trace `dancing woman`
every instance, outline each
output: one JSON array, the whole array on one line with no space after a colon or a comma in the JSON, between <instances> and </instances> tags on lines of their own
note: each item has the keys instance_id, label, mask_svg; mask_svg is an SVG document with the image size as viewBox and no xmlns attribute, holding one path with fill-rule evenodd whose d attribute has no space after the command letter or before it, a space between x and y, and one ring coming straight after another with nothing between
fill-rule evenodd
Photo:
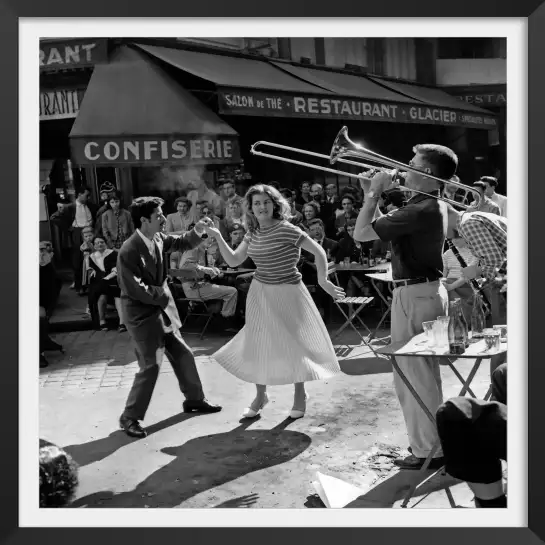
<instances>
[{"instance_id":1,"label":"dancing woman","mask_svg":"<svg viewBox=\"0 0 545 545\"><path fill-rule=\"evenodd\" d=\"M246 305L246 325L231 341L213 355L218 363L239 379L256 384L257 394L250 406L244 410L243 417L254 418L268 402L267 385L294 384L295 388L291 418L301 418L305 415L307 397L304 382L314 380L327 379L341 372L328 332L296 266L302 249L314 254L319 286L334 298L344 297L344 291L327 279L327 259L323 248L297 227L289 223L290 209L287 202L276 189L268 185L254 185L246 194L248 232L240 245L234 251L225 241L217 228L207 227L206 232L217 241L223 258L230 267L238 267L249 255L256 265L257 269L249 290Z\"/></svg>"}]
</instances>

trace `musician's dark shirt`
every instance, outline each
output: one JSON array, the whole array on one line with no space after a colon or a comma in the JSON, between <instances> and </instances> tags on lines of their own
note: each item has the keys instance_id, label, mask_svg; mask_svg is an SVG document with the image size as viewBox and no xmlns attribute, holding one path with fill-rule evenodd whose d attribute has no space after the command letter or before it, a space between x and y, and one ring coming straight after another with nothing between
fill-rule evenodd
<instances>
[{"instance_id":1,"label":"musician's dark shirt","mask_svg":"<svg viewBox=\"0 0 545 545\"><path fill-rule=\"evenodd\" d=\"M393 279L406 279L424 277L435 280L441 278L443 273L442 253L446 235L447 218L446 204L432 197L421 195L415 195L405 206L375 220L371 225L381 240L386 241L391 241L392 251L392 271Z\"/></svg>"}]
</instances>

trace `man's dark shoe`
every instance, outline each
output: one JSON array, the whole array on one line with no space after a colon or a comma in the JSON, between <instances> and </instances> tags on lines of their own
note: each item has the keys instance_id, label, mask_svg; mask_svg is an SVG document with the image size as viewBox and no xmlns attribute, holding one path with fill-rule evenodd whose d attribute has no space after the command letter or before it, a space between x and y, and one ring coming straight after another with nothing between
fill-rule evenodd
<instances>
[{"instance_id":1,"label":"man's dark shoe","mask_svg":"<svg viewBox=\"0 0 545 545\"><path fill-rule=\"evenodd\" d=\"M424 464L426 459L424 458L419 458L411 454L404 458L398 458L394 460L394 464L398 467L402 469L413 470L420 470ZM437 470L444 466L444 457L438 457L431 460L429 465L427 469L433 470Z\"/></svg>"},{"instance_id":2,"label":"man's dark shoe","mask_svg":"<svg viewBox=\"0 0 545 545\"><path fill-rule=\"evenodd\" d=\"M205 400L195 401L187 400L183 402L183 408L184 412L189 413L193 412L202 413L213 413L221 411L222 407L218 405L211 404Z\"/></svg>"},{"instance_id":3,"label":"man's dark shoe","mask_svg":"<svg viewBox=\"0 0 545 545\"><path fill-rule=\"evenodd\" d=\"M119 421L120 427L128 436L138 438L143 438L147 436L147 432L141 427L138 421L122 416Z\"/></svg>"}]
</instances>

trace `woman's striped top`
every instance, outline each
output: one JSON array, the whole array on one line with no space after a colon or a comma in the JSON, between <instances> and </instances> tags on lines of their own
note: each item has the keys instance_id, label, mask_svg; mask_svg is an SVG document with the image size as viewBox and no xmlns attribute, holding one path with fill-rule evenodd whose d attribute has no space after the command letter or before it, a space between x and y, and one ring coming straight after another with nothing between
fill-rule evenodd
<instances>
[{"instance_id":1,"label":"woman's striped top","mask_svg":"<svg viewBox=\"0 0 545 545\"><path fill-rule=\"evenodd\" d=\"M249 243L248 254L254 262L257 268L254 279L266 284L298 284L301 280L301 274L296 267L300 257L302 241L309 236L297 227L283 220L270 227L257 229L256 231L247 233L244 240Z\"/></svg>"}]
</instances>

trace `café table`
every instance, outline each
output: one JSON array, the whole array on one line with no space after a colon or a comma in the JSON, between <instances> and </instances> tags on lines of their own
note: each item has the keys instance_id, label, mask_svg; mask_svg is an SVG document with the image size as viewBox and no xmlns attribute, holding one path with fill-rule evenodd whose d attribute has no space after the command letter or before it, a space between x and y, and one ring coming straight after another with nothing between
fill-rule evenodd
<instances>
[{"instance_id":1,"label":"caf\u00e9 table","mask_svg":"<svg viewBox=\"0 0 545 545\"><path fill-rule=\"evenodd\" d=\"M468 394L473 397L477 397L471 388L471 384L480 366L483 359L488 359L495 355L507 353L507 342L501 342L499 348L488 349L484 338L472 339L463 354L451 354L448 347L442 349L430 347L426 333L421 333L407 341L396 342L380 348L376 349L376 353L385 356L389 359L394 369L431 422L436 425L435 415L431 411L424 403L415 388L401 370L396 360L398 356L411 357L434 356L438 358L440 365L447 365L463 385L458 397L464 396ZM408 491L401 507L405 508L418 487L443 470L443 467L426 478L426 471L435 453L441 445L438 439L419 472L418 478ZM457 359L476 359L473 367L465 380L456 368L455 364ZM484 399L488 398L488 391Z\"/></svg>"}]
</instances>

